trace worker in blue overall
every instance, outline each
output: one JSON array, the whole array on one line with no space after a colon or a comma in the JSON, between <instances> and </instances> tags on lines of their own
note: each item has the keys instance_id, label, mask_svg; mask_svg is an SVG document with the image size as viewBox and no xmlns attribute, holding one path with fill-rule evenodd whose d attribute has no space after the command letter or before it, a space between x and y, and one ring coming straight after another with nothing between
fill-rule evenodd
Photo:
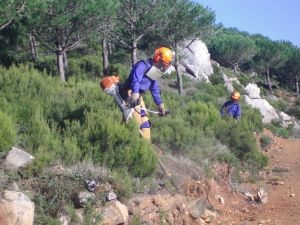
<instances>
[{"instance_id":1,"label":"worker in blue overall","mask_svg":"<svg viewBox=\"0 0 300 225\"><path fill-rule=\"evenodd\" d=\"M130 73L127 79L120 89L120 93L123 99L127 99L126 101L129 106L134 109L132 115L127 113L123 115L126 122L131 116L138 122L140 132L143 138L151 141L151 134L150 130L151 126L151 122L149 121L147 112L142 96L145 92L150 91L154 102L157 106L160 116L166 116L166 110L162 99L160 93L160 88L157 79L163 76L169 68L174 55L173 51L166 47L161 47L156 49L153 58L149 58L145 60L141 60L134 64Z\"/></svg>"},{"instance_id":2,"label":"worker in blue overall","mask_svg":"<svg viewBox=\"0 0 300 225\"><path fill-rule=\"evenodd\" d=\"M240 93L237 91L235 91L231 93L230 100L226 101L221 108L220 112L223 117L231 117L238 120L241 116L241 107L239 103L240 97Z\"/></svg>"}]
</instances>

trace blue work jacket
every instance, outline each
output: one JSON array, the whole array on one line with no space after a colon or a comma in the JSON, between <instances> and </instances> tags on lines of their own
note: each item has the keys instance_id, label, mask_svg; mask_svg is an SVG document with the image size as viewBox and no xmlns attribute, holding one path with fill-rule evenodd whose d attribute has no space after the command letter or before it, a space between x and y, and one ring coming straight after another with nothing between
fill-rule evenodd
<instances>
[{"instance_id":1,"label":"blue work jacket","mask_svg":"<svg viewBox=\"0 0 300 225\"><path fill-rule=\"evenodd\" d=\"M134 93L138 93L142 94L149 90L156 105L160 105L163 102L161 98L159 85L157 81L153 80L146 76L146 74L153 64L151 58L148 58L150 59L138 61L133 67L126 82L126 86L128 86L127 88L131 89L133 94Z\"/></svg>"},{"instance_id":2,"label":"blue work jacket","mask_svg":"<svg viewBox=\"0 0 300 225\"><path fill-rule=\"evenodd\" d=\"M230 101L226 101L223 105L220 111L222 116L230 116L236 119L239 119L241 115L241 108L238 102L236 101L228 100Z\"/></svg>"}]
</instances>

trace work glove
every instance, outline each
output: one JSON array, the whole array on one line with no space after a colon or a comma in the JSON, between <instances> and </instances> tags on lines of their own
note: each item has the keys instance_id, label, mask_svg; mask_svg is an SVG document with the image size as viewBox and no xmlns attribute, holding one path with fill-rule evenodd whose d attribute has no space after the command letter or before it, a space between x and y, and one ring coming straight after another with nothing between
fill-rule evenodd
<instances>
[{"instance_id":1,"label":"work glove","mask_svg":"<svg viewBox=\"0 0 300 225\"><path fill-rule=\"evenodd\" d=\"M133 93L130 98L128 104L129 102L129 107L132 108L133 108L140 104L140 100L139 96L140 97L139 93Z\"/></svg>"},{"instance_id":2,"label":"work glove","mask_svg":"<svg viewBox=\"0 0 300 225\"><path fill-rule=\"evenodd\" d=\"M167 114L166 110L163 103L162 102L159 106L158 104L158 111L160 112L159 115L162 116L166 116Z\"/></svg>"}]
</instances>

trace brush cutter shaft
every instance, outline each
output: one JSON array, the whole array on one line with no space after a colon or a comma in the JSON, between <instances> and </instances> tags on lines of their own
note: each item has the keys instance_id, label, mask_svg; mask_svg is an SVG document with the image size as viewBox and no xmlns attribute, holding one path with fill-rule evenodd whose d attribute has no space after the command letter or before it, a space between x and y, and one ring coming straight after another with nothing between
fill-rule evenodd
<instances>
[{"instance_id":1,"label":"brush cutter shaft","mask_svg":"<svg viewBox=\"0 0 300 225\"><path fill-rule=\"evenodd\" d=\"M138 106L136 107L140 109L151 113L160 115L161 113L161 112L148 109L140 107L139 108ZM168 108L165 113L166 113L166 115L170 113L170 111Z\"/></svg>"}]
</instances>

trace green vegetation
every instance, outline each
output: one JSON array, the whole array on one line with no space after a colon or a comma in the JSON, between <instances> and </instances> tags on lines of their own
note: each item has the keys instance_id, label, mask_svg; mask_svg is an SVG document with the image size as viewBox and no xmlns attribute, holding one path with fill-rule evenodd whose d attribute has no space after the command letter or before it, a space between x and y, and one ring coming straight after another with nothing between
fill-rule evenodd
<instances>
[{"instance_id":1,"label":"green vegetation","mask_svg":"<svg viewBox=\"0 0 300 225\"><path fill-rule=\"evenodd\" d=\"M146 186L150 187L156 185L151 180L158 164L156 154L151 144L140 138L136 123L132 121L127 124L121 123L121 114L111 97L105 94L98 86L99 80L103 75L119 75L122 81L126 79L131 65L140 58L151 57L156 46L169 45L176 53L176 64L183 58L179 51L179 47L183 42L201 39L207 43L212 58L222 65L233 68L234 72L228 68L214 66L215 73L210 77L211 83L195 82L181 76L177 71L172 73L176 78L176 84L165 89L161 88L165 105L172 110L168 117L151 116L153 144L174 155L182 155L197 163L211 177L210 168L216 161L224 162L236 168L235 173L240 169L255 173L267 164L267 159L257 147L255 136L264 129L259 111L247 106L241 98L242 118L238 121L228 118L221 118L219 109L228 96L222 77L223 72L230 77L237 77L241 84L234 82L233 87L242 93L242 86L253 82L261 85L261 96L266 95L275 88L282 87L299 94L300 49L286 41L273 41L261 35L253 35L233 29L227 29L215 24L215 14L211 10L189 0L165 0L151 1L87 0L61 1L27 0L25 6L21 0L11 1L4 0L0 4L0 148L1 157L13 145L24 149L35 157L34 163L27 169L13 175L12 180L28 178L39 182L30 184L32 189L36 191L33 198L37 206L35 224L58 224L57 213L63 208L74 222L76 218L71 200L72 194L83 187L83 181L88 178L82 174L62 175L57 176L50 172L45 172L54 165L69 167L88 162L98 168L105 168L111 175L106 177L96 177L100 181L107 181L111 183L119 198L128 198L135 192L142 192ZM287 99L270 102L278 109L300 118L300 101L296 100L293 105L287 103ZM292 127L282 128L277 122L268 126L277 135L287 137L292 133ZM91 224L90 219L95 215L92 202L85 206L86 224ZM267 147L271 141L265 136L261 136L260 141L261 147ZM152 101L151 96L147 93L146 100L147 106L152 109L156 107ZM141 224L137 216L132 224ZM161 212L162 220L165 212Z\"/></svg>"},{"instance_id":2,"label":"green vegetation","mask_svg":"<svg viewBox=\"0 0 300 225\"><path fill-rule=\"evenodd\" d=\"M98 83L80 80L70 79L68 83L63 84L58 79L54 79L25 66L8 69L0 69L1 98L1 106L6 114L10 114L17 128L18 139L16 145L24 148L36 157L35 163L31 170L36 172L42 169L53 161L59 161L67 165L73 164L82 160L92 160L97 164L103 164L112 169L118 169L123 168L129 171L132 175L144 177L151 174L156 166L156 160L149 144L140 138L134 123L126 125L120 123L121 116L112 99L98 88ZM6 148L13 140L13 131L10 124L9 119L5 119L5 126L2 127L4 135L9 138L4 143Z\"/></svg>"},{"instance_id":3,"label":"green vegetation","mask_svg":"<svg viewBox=\"0 0 300 225\"><path fill-rule=\"evenodd\" d=\"M0 83L2 87L1 98L1 107L6 110L3 112L10 115L17 128L17 140L15 144L27 150L37 158L31 168L32 172L37 172L49 165L54 161L69 165L85 160L91 160L97 165L103 165L113 170L119 170L124 169L134 176L143 177L151 175L156 167L156 157L149 143L140 138L134 122L125 125L121 123L121 115L111 98L99 89L97 83L77 78L71 79L66 83L62 83L56 78L49 77L45 74L25 66L0 69L1 76ZM200 84L192 95L184 96L174 93L165 93L164 97L167 106L172 109L172 116L164 118L153 117L153 143L175 152L189 156L199 163L205 159L213 161L218 158L218 142L227 145L235 156L242 160L254 159L260 161L258 165L263 166L267 163L255 147L253 133L262 129L261 119L258 112L245 106L242 120L238 122L234 120L222 120L219 113L220 101L217 99L222 99L226 92L222 85Z\"/></svg>"},{"instance_id":4,"label":"green vegetation","mask_svg":"<svg viewBox=\"0 0 300 225\"><path fill-rule=\"evenodd\" d=\"M267 127L276 135L282 137L287 138L291 136L293 129L293 128L294 127L290 126L286 128L281 126L279 122L275 121L273 121L273 122L265 126Z\"/></svg>"},{"instance_id":5,"label":"green vegetation","mask_svg":"<svg viewBox=\"0 0 300 225\"><path fill-rule=\"evenodd\" d=\"M238 66L245 62L250 60L256 53L256 47L254 41L250 38L236 32L226 32L227 31L221 32L212 38L210 44L210 51L214 56L218 62L219 62L224 66L231 67L236 71Z\"/></svg>"},{"instance_id":6,"label":"green vegetation","mask_svg":"<svg viewBox=\"0 0 300 225\"><path fill-rule=\"evenodd\" d=\"M266 148L267 147L272 143L272 139L266 135L262 135L260 138L260 144L262 148Z\"/></svg>"},{"instance_id":7,"label":"green vegetation","mask_svg":"<svg viewBox=\"0 0 300 225\"><path fill-rule=\"evenodd\" d=\"M12 120L9 116L5 114L0 111L0 152L8 150L14 143L16 138L16 134L14 125L13 124Z\"/></svg>"}]
</instances>

